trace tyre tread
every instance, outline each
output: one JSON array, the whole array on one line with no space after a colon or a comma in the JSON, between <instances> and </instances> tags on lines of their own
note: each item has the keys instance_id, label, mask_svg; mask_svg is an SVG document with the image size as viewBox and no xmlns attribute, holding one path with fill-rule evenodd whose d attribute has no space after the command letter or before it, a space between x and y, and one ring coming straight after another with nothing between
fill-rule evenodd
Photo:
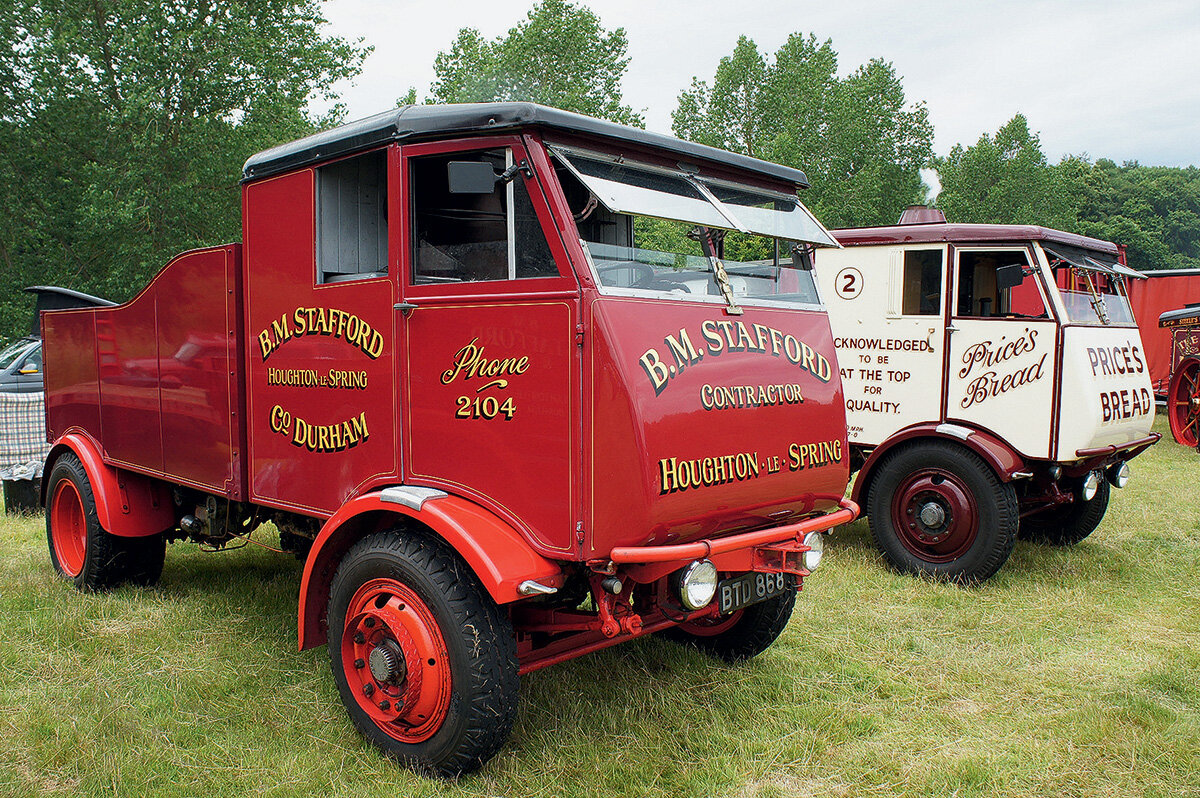
<instances>
[{"instance_id":1,"label":"tyre tread","mask_svg":"<svg viewBox=\"0 0 1200 798\"><path fill-rule=\"evenodd\" d=\"M467 645L472 688L459 693L468 706L464 713L465 721L453 750L436 761L422 757L418 751L423 745L409 745L390 738L369 719L359 715L357 704L345 703L357 728L390 756L417 769L448 778L478 769L501 748L515 724L519 683L515 636L508 618L484 591L474 573L448 546L432 536L394 528L365 537L349 548L331 583L330 630L331 663L340 688L340 629L345 610L338 597L347 602L357 586L354 582L356 564L382 555L405 563L425 576L436 589L458 628L443 627L444 636L474 628L475 645ZM431 597L421 596L429 604Z\"/></svg>"},{"instance_id":2,"label":"tyre tread","mask_svg":"<svg viewBox=\"0 0 1200 798\"><path fill-rule=\"evenodd\" d=\"M878 547L892 567L901 572L932 577L962 584L977 584L991 578L1009 558L1017 540L1019 525L1019 501L1011 484L1003 483L992 469L975 453L966 448L947 441L927 440L907 444L888 453L875 469L867 499L870 529ZM906 549L891 529L889 497L883 495L893 471L901 472L900 464L911 458L920 460L923 455L926 460L940 461L938 466L961 476L963 470L973 470L995 501L996 521L992 539L979 554L969 561L985 530L978 530L976 542L968 552L956 560L946 563L931 563L921 560ZM905 475L916 469L903 469ZM985 497L976 497L977 502Z\"/></svg>"}]
</instances>

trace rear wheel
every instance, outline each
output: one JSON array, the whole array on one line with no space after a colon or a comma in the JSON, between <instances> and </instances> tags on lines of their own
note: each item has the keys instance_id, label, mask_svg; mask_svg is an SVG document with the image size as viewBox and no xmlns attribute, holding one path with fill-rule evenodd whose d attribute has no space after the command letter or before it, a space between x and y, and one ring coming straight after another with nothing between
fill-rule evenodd
<instances>
[{"instance_id":1,"label":"rear wheel","mask_svg":"<svg viewBox=\"0 0 1200 798\"><path fill-rule=\"evenodd\" d=\"M1089 501L1084 501L1079 497L1073 502L1039 514L1022 519L1020 526L1020 538L1024 540L1058 546L1067 546L1079 543L1092 533L1101 523L1110 500L1110 483L1102 480L1095 496Z\"/></svg>"},{"instance_id":2,"label":"rear wheel","mask_svg":"<svg viewBox=\"0 0 1200 798\"><path fill-rule=\"evenodd\" d=\"M331 665L340 695L357 730L388 755L418 770L449 777L477 769L495 754L509 735L516 713L519 681L515 639L509 619L484 591L472 571L441 541L422 535L393 530L372 535L356 543L343 558L332 583L329 615Z\"/></svg>"},{"instance_id":3,"label":"rear wheel","mask_svg":"<svg viewBox=\"0 0 1200 798\"><path fill-rule=\"evenodd\" d=\"M47 490L46 529L51 560L57 572L81 590L103 590L128 581L141 585L151 585L158 581L162 571L166 542L161 534L135 538L115 536L106 531L99 523L94 493L85 469L76 455L68 453L58 459L51 470Z\"/></svg>"},{"instance_id":4,"label":"rear wheel","mask_svg":"<svg viewBox=\"0 0 1200 798\"><path fill-rule=\"evenodd\" d=\"M738 662L754 657L769 648L785 629L792 613L795 601L795 590L791 589L775 597L735 612L725 617L682 624L663 631L662 636L678 643L694 646L707 653L730 662ZM791 582L794 589L794 577L789 577Z\"/></svg>"},{"instance_id":5,"label":"rear wheel","mask_svg":"<svg viewBox=\"0 0 1200 798\"><path fill-rule=\"evenodd\" d=\"M1171 431L1176 441L1185 446L1196 447L1200 439L1200 360L1188 358L1181 361L1170 381L1167 396L1167 413Z\"/></svg>"},{"instance_id":6,"label":"rear wheel","mask_svg":"<svg viewBox=\"0 0 1200 798\"><path fill-rule=\"evenodd\" d=\"M888 455L878 466L870 484L867 504L872 533L885 558L899 571L963 583L975 583L993 576L1008 558L1016 541L1018 526L1018 503L1012 486L1001 482L995 473L976 454L951 443L931 441L909 445Z\"/></svg>"}]
</instances>

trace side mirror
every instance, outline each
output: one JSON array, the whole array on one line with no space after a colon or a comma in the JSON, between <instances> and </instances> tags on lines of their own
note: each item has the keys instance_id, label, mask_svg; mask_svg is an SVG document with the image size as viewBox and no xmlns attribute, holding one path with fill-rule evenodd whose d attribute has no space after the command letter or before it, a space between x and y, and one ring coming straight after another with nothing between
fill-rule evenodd
<instances>
[{"instance_id":1,"label":"side mirror","mask_svg":"<svg viewBox=\"0 0 1200 798\"><path fill-rule=\"evenodd\" d=\"M447 164L449 193L454 194L492 194L497 180L497 176L491 164L477 161L452 161Z\"/></svg>"},{"instance_id":2,"label":"side mirror","mask_svg":"<svg viewBox=\"0 0 1200 798\"><path fill-rule=\"evenodd\" d=\"M1021 264L1010 264L998 268L996 272L996 280L997 290L1001 291L1021 285L1025 277L1025 267Z\"/></svg>"},{"instance_id":3,"label":"side mirror","mask_svg":"<svg viewBox=\"0 0 1200 798\"><path fill-rule=\"evenodd\" d=\"M25 367L20 369L18 373L22 375L38 374L41 371L36 367L31 366L29 367Z\"/></svg>"}]
</instances>

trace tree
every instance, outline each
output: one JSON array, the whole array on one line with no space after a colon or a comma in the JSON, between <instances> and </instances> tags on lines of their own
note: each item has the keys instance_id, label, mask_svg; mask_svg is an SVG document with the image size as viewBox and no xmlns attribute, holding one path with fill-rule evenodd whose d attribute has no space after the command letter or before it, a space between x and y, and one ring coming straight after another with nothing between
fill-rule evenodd
<instances>
[{"instance_id":1,"label":"tree","mask_svg":"<svg viewBox=\"0 0 1200 798\"><path fill-rule=\"evenodd\" d=\"M524 20L494 41L485 40L478 30L463 27L449 50L438 53L434 65L436 80L431 88L433 99L445 103L511 101L531 101L625 124L644 125L642 117L622 102L620 84L628 66L627 41L623 27L607 32L590 9L561 0L544 0L532 8Z\"/></svg>"},{"instance_id":2,"label":"tree","mask_svg":"<svg viewBox=\"0 0 1200 798\"><path fill-rule=\"evenodd\" d=\"M334 81L357 74L366 49L323 34L319 0L165 0L9 0L0 9L0 140L0 211L6 223L0 227L0 333L12 334L27 325L31 301L17 290L25 284L51 282L120 300L128 297L176 251L240 239L238 177L246 156L334 121L342 109L316 120L306 109L310 98L331 98Z\"/></svg>"},{"instance_id":3,"label":"tree","mask_svg":"<svg viewBox=\"0 0 1200 798\"><path fill-rule=\"evenodd\" d=\"M924 103L907 104L903 88L891 64L875 58L845 78L839 78L837 56L829 39L819 43L815 36L794 33L768 62L750 38L741 36L732 54L720 60L712 84L696 79L680 96L673 117L673 131L680 137L803 169L813 185L803 200L829 226L852 226L893 222L905 206L923 200L926 191L918 173L932 155L932 130Z\"/></svg>"},{"instance_id":4,"label":"tree","mask_svg":"<svg viewBox=\"0 0 1200 798\"><path fill-rule=\"evenodd\" d=\"M1099 159L1093 164L1084 157L1072 157L1063 160L1058 167L1070 181L1078 218L1077 232L1126 245L1129 265L1141 270L1200 268L1200 168L1147 167L1132 161L1121 166L1108 159Z\"/></svg>"},{"instance_id":5,"label":"tree","mask_svg":"<svg viewBox=\"0 0 1200 798\"><path fill-rule=\"evenodd\" d=\"M933 159L942 188L935 202L950 221L969 223L1033 224L1067 230L1076 227L1077 215L1069 166L1060 168L1049 165L1040 145L1040 138L1030 131L1025 116L1018 114L998 130L994 139L985 133L971 148L956 144L947 157Z\"/></svg>"}]
</instances>

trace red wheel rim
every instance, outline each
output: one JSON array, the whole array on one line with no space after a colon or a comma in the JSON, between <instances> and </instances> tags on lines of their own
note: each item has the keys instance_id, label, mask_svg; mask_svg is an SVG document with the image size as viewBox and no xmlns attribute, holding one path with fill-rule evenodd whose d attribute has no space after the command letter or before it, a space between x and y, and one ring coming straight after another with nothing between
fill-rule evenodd
<instances>
[{"instance_id":1,"label":"red wheel rim","mask_svg":"<svg viewBox=\"0 0 1200 798\"><path fill-rule=\"evenodd\" d=\"M71 577L78 576L82 571L85 559L87 529L86 520L81 498L77 488L69 479L61 479L55 487L51 505L51 536L56 558L61 568Z\"/></svg>"},{"instance_id":2,"label":"red wheel rim","mask_svg":"<svg viewBox=\"0 0 1200 798\"><path fill-rule=\"evenodd\" d=\"M727 616L710 617L680 624L678 629L698 637L715 637L733 628L742 617L744 610L737 610Z\"/></svg>"},{"instance_id":3,"label":"red wheel rim","mask_svg":"<svg viewBox=\"0 0 1200 798\"><path fill-rule=\"evenodd\" d=\"M1181 362L1171 380L1168 391L1167 402L1168 418L1172 434L1175 440L1185 446L1196 447L1200 437L1200 360L1188 359Z\"/></svg>"},{"instance_id":4,"label":"red wheel rim","mask_svg":"<svg viewBox=\"0 0 1200 798\"><path fill-rule=\"evenodd\" d=\"M979 524L979 510L973 494L957 475L941 469L926 469L910 475L898 487L892 505L892 522L902 544L908 551L926 562L941 563L952 561L963 555L976 540Z\"/></svg>"},{"instance_id":5,"label":"red wheel rim","mask_svg":"<svg viewBox=\"0 0 1200 798\"><path fill-rule=\"evenodd\" d=\"M348 605L342 638L341 659L347 682L359 705L384 732L404 743L418 743L428 739L440 728L448 713L451 694L451 671L446 647L439 625L425 603L407 586L394 579L372 579L358 589Z\"/></svg>"}]
</instances>

